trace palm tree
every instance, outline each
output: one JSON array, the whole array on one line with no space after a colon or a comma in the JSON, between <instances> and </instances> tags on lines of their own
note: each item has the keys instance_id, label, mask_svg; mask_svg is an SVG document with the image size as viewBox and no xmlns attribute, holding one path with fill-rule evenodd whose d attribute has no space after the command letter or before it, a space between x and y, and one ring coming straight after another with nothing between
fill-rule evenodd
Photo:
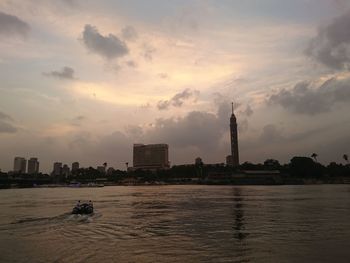
<instances>
[{"instance_id":1,"label":"palm tree","mask_svg":"<svg viewBox=\"0 0 350 263\"><path fill-rule=\"evenodd\" d=\"M311 157L314 158L315 162L317 162L317 156L319 156L315 153L312 153Z\"/></svg>"},{"instance_id":2,"label":"palm tree","mask_svg":"<svg viewBox=\"0 0 350 263\"><path fill-rule=\"evenodd\" d=\"M343 157L343 158L349 165L348 155L346 154L344 154Z\"/></svg>"}]
</instances>

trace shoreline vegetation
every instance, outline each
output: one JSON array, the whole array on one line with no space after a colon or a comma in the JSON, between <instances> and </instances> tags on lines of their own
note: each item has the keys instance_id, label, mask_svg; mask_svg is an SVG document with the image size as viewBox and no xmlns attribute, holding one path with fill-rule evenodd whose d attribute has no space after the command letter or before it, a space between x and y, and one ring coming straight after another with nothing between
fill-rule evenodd
<instances>
[{"instance_id":1,"label":"shoreline vegetation","mask_svg":"<svg viewBox=\"0 0 350 263\"><path fill-rule=\"evenodd\" d=\"M298 185L321 184L350 184L350 163L342 164L331 162L327 167L308 157L293 157L289 163L281 165L277 160L271 159L266 160L263 164L254 164L246 162L235 168L222 163L218 164L202 164L175 165L168 169L151 171L145 170L128 171L114 170L110 173L103 173L91 167L78 169L75 173L65 176L64 175L56 176L41 173L32 175L24 174L4 173L0 172L0 189L17 188L46 187L91 187L141 185L139 186L156 185L255 185Z\"/></svg>"}]
</instances>

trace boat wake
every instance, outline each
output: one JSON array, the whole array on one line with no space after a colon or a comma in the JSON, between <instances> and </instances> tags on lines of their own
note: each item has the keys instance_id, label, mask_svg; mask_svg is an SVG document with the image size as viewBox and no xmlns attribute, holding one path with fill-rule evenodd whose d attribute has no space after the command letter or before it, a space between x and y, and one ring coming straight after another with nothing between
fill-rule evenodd
<instances>
[{"instance_id":1,"label":"boat wake","mask_svg":"<svg viewBox=\"0 0 350 263\"><path fill-rule=\"evenodd\" d=\"M91 214L85 215L66 213L55 216L49 217L26 217L20 218L6 224L0 224L0 234L6 234L10 235L17 234L23 237L28 237L38 235L47 235L49 232L53 235L62 235L69 236L73 238L73 232L76 235L81 235L85 233L84 231L82 232L77 231L77 229L85 228L90 228L89 224L94 222L103 215L97 211ZM77 224L79 227L77 228Z\"/></svg>"},{"instance_id":2,"label":"boat wake","mask_svg":"<svg viewBox=\"0 0 350 263\"><path fill-rule=\"evenodd\" d=\"M88 222L86 223L92 222L96 219L102 216L102 214L98 212L95 212L91 214L79 214L65 213L57 216L49 217L30 217L18 219L12 222L11 224L28 224L35 223L54 223L75 222Z\"/></svg>"},{"instance_id":3,"label":"boat wake","mask_svg":"<svg viewBox=\"0 0 350 263\"><path fill-rule=\"evenodd\" d=\"M70 214L64 219L68 221L83 222L92 222L98 218L102 216L102 214L97 212L93 212L92 214Z\"/></svg>"}]
</instances>

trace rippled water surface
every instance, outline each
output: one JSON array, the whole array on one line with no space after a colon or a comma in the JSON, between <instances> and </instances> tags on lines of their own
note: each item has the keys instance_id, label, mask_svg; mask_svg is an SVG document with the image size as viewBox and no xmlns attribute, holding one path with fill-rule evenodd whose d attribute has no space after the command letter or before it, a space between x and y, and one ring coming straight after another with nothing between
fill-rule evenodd
<instances>
[{"instance_id":1,"label":"rippled water surface","mask_svg":"<svg viewBox=\"0 0 350 263\"><path fill-rule=\"evenodd\" d=\"M315 185L313 186L154 186L87 188L58 188L12 189L0 191L0 262L350 262L350 185ZM78 199L85 200L93 199L96 212L91 216L70 215L71 209Z\"/></svg>"}]
</instances>

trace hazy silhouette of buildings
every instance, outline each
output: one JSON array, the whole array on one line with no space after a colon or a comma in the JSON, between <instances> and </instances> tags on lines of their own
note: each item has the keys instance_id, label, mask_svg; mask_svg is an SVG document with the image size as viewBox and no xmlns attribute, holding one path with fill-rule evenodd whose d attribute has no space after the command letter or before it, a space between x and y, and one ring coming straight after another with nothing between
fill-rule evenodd
<instances>
[{"instance_id":1,"label":"hazy silhouette of buildings","mask_svg":"<svg viewBox=\"0 0 350 263\"><path fill-rule=\"evenodd\" d=\"M66 164L64 164L62 168L62 170L61 174L66 177L68 177L70 174L70 169L68 165Z\"/></svg>"},{"instance_id":2,"label":"hazy silhouette of buildings","mask_svg":"<svg viewBox=\"0 0 350 263\"><path fill-rule=\"evenodd\" d=\"M53 166L53 170L52 175L55 176L60 176L62 173L62 163L60 162L55 162Z\"/></svg>"},{"instance_id":3,"label":"hazy silhouette of buildings","mask_svg":"<svg viewBox=\"0 0 350 263\"><path fill-rule=\"evenodd\" d=\"M71 172L74 173L78 170L80 166L79 163L80 162L73 162L71 168Z\"/></svg>"},{"instance_id":4,"label":"hazy silhouette of buildings","mask_svg":"<svg viewBox=\"0 0 350 263\"><path fill-rule=\"evenodd\" d=\"M26 172L26 168L27 162L25 158L21 157L15 157L14 160L14 166L13 171L16 173L24 173Z\"/></svg>"},{"instance_id":5,"label":"hazy silhouette of buildings","mask_svg":"<svg viewBox=\"0 0 350 263\"><path fill-rule=\"evenodd\" d=\"M195 160L195 165L203 165L202 159L199 157L198 156Z\"/></svg>"},{"instance_id":6,"label":"hazy silhouette of buildings","mask_svg":"<svg viewBox=\"0 0 350 263\"><path fill-rule=\"evenodd\" d=\"M227 161L229 161L230 165L232 165L236 167L239 166L239 160L238 141L238 133L236 117L234 113L233 102L232 104L232 113L230 119L230 126L231 146L231 158L233 159L229 159L229 157L227 157Z\"/></svg>"},{"instance_id":7,"label":"hazy silhouette of buildings","mask_svg":"<svg viewBox=\"0 0 350 263\"><path fill-rule=\"evenodd\" d=\"M107 175L112 175L115 170L113 167L109 167L106 172L107 172Z\"/></svg>"},{"instance_id":8,"label":"hazy silhouette of buildings","mask_svg":"<svg viewBox=\"0 0 350 263\"><path fill-rule=\"evenodd\" d=\"M97 169L100 173L105 174L106 172L106 167L104 166L97 166Z\"/></svg>"},{"instance_id":9,"label":"hazy silhouette of buildings","mask_svg":"<svg viewBox=\"0 0 350 263\"><path fill-rule=\"evenodd\" d=\"M141 144L134 144L133 149L133 169L153 170L169 168L170 164L169 165L168 150L168 144L151 144L147 145Z\"/></svg>"},{"instance_id":10,"label":"hazy silhouette of buildings","mask_svg":"<svg viewBox=\"0 0 350 263\"><path fill-rule=\"evenodd\" d=\"M39 165L38 158L33 157L28 160L28 174L38 174L39 172Z\"/></svg>"}]
</instances>

